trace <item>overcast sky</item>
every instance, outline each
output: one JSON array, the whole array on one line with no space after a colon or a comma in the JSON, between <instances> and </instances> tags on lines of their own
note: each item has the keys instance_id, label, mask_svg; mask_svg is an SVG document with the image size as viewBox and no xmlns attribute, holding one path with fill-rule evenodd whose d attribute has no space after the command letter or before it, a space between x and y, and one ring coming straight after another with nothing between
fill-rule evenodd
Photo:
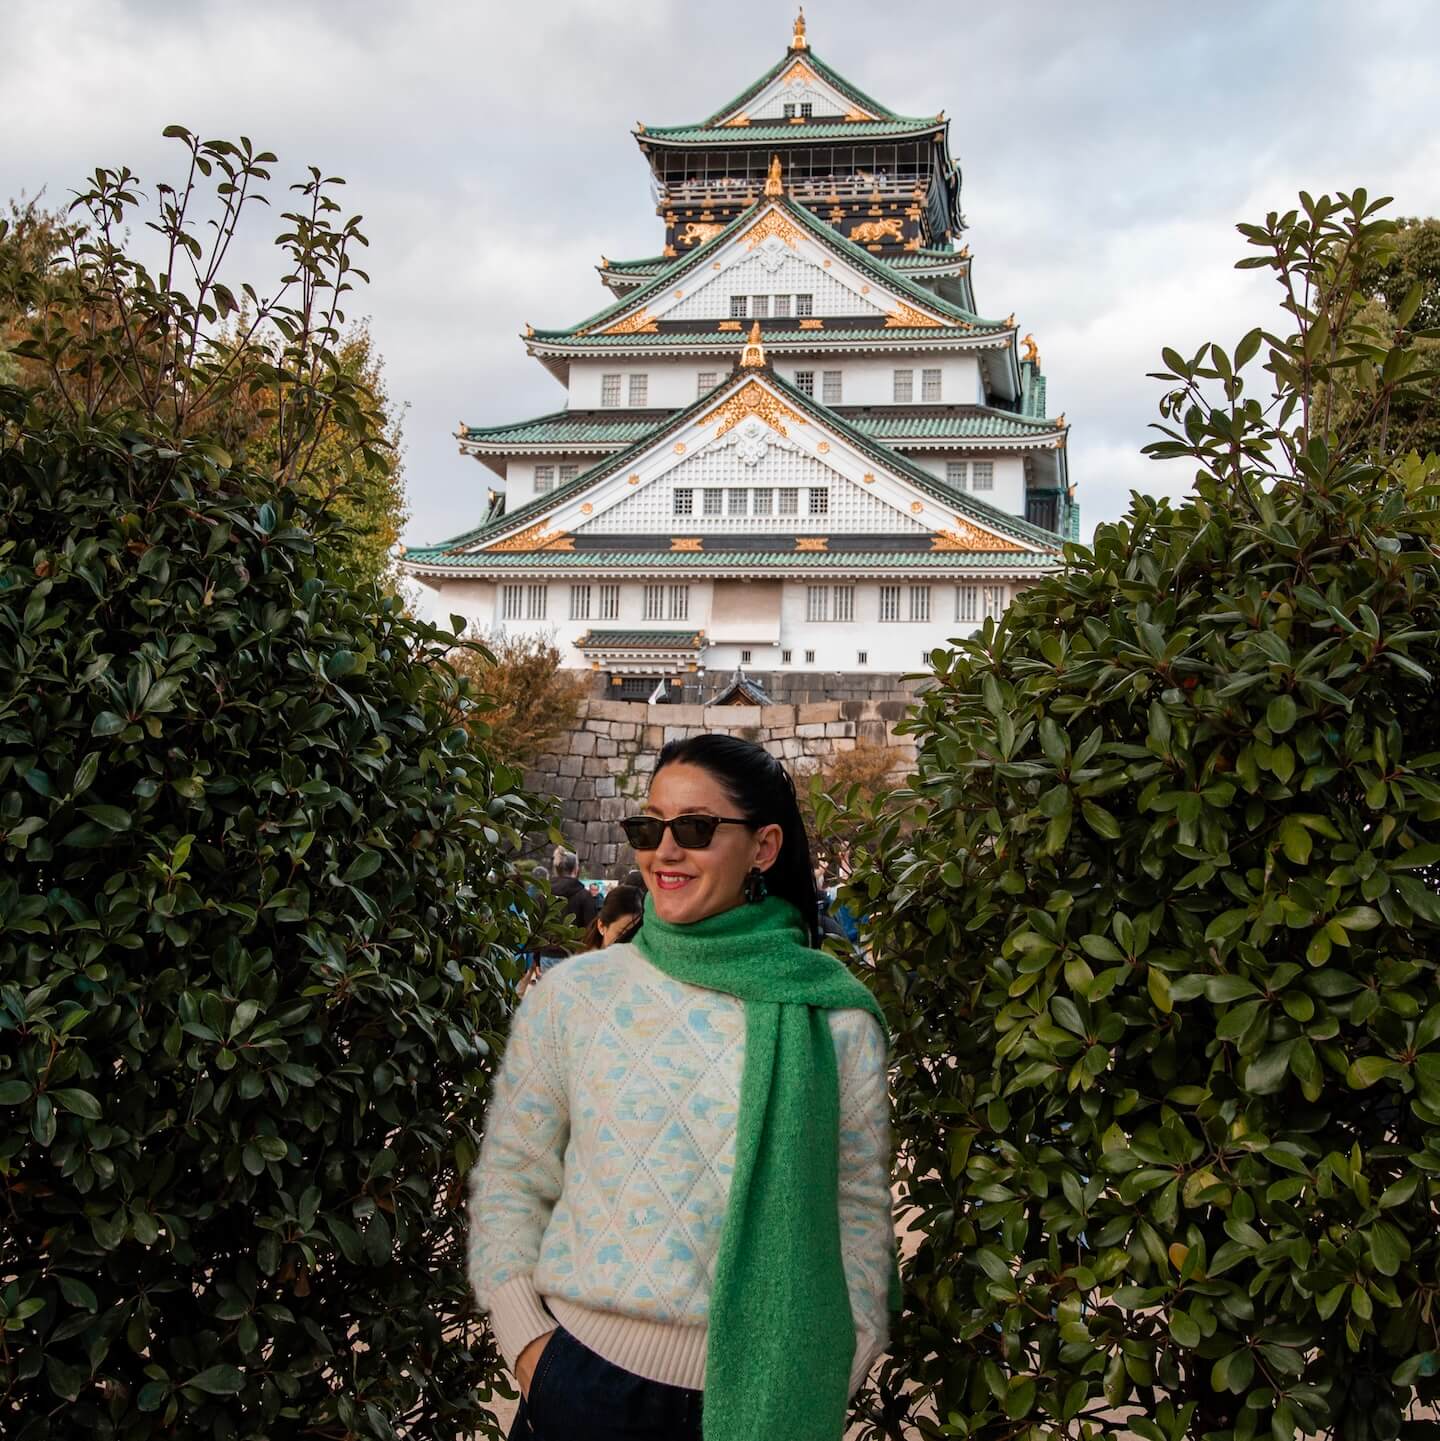
<instances>
[{"instance_id":1,"label":"overcast sky","mask_svg":"<svg viewBox=\"0 0 1440 1441\"><path fill-rule=\"evenodd\" d=\"M174 121L211 136L246 135L278 153L286 180L311 163L348 178L348 204L366 217L372 282L351 313L368 316L404 421L412 544L430 543L475 525L491 472L456 452L456 422L495 424L563 407L565 394L516 339L524 324L569 325L607 300L593 268L599 259L657 254L663 240L632 125L694 122L722 104L784 53L794 10L790 3L564 0L528 4L434 0L0 0L0 200L41 190L58 203L98 164L127 164L145 180L175 177L179 151L159 133ZM1038 0L989 6L810 0L808 33L817 52L860 87L902 113L951 115L951 146L962 166L977 305L984 315L1015 314L1041 348L1052 413L1065 412L1085 531L1122 513L1130 488L1176 492L1188 474L1143 460L1160 346L1234 340L1272 315L1271 282L1231 267L1243 249L1233 224L1290 206L1298 189L1366 188L1396 197L1396 214L1440 214L1439 5L1427 0L1212 0L1204 7L1146 0ZM258 249L240 257L262 273Z\"/></svg>"}]
</instances>

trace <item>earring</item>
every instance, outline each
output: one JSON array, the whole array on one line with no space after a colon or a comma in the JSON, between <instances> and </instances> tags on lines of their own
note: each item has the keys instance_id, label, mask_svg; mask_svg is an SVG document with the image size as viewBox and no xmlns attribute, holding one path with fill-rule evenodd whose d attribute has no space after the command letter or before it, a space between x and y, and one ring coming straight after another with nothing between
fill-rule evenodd
<instances>
[{"instance_id":1,"label":"earring","mask_svg":"<svg viewBox=\"0 0 1440 1441\"><path fill-rule=\"evenodd\" d=\"M751 903L758 903L766 898L768 891L764 875L758 868L752 868L748 873L745 881L743 894L746 902Z\"/></svg>"}]
</instances>

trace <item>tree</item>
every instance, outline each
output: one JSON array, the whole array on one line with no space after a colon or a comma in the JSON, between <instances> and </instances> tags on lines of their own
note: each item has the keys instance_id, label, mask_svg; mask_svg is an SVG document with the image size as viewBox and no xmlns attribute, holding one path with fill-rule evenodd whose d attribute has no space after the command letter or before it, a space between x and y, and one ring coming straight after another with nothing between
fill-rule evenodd
<instances>
[{"instance_id":1,"label":"tree","mask_svg":"<svg viewBox=\"0 0 1440 1441\"><path fill-rule=\"evenodd\" d=\"M500 631L456 654L452 664L468 680L479 703L469 714L470 729L515 765L528 766L554 741L573 729L590 688L587 673L562 668L560 653L551 636Z\"/></svg>"},{"instance_id":2,"label":"tree","mask_svg":"<svg viewBox=\"0 0 1440 1441\"><path fill-rule=\"evenodd\" d=\"M1411 326L1419 330L1440 331L1440 219L1400 219L1384 245L1377 245L1355 276L1356 287L1369 301L1358 313L1359 322L1383 333L1405 332L1396 316L1409 305ZM1440 452L1440 388L1435 384L1410 388L1392 401L1388 409L1370 418L1367 428L1368 442L1382 453L1403 455L1413 450L1422 455ZM1365 406L1344 375L1336 378L1337 402L1343 419L1351 419ZM1440 339L1411 336L1409 341L1427 367L1440 366Z\"/></svg>"},{"instance_id":3,"label":"tree","mask_svg":"<svg viewBox=\"0 0 1440 1441\"><path fill-rule=\"evenodd\" d=\"M1098 528L1093 548L1068 547L1065 572L1027 589L1005 616L944 657L909 726L919 745L913 833L882 817L869 826L854 878L896 1040L901 1195L918 1236L893 1358L862 1406L872 1435L984 1436L1137 1434L1149 1441L1311 1434L1388 1441L1440 1393L1440 1320L1432 1306L1440 1231L1440 896L1420 878L1440 857L1440 751L1433 742L1434 678L1440 666L1440 461L1379 454L1367 441L1369 420L1434 384L1409 336L1356 324L1360 277L1395 231L1360 191L1239 228L1280 283L1288 329L1165 357L1162 436L1149 453L1196 465L1193 495L1174 504L1136 495L1123 522ZM1352 420L1325 411L1324 390L1341 375L1366 404ZM1273 396L1253 395L1261 353ZM1403 329L1418 302L1407 297L1394 318Z\"/></svg>"},{"instance_id":4,"label":"tree","mask_svg":"<svg viewBox=\"0 0 1440 1441\"><path fill-rule=\"evenodd\" d=\"M157 188L163 264L148 268L122 244L139 195L128 171L101 171L81 201L90 226L64 273L30 273L32 333L18 348L45 383L0 389L0 1433L19 1441L176 1436L385 1438L499 1435L487 1402L503 1382L495 1349L472 1314L463 1263L462 1181L477 1153L485 1089L507 1022L515 959L539 912L510 859L547 814L514 767L465 729L471 691L450 663L455 633L408 619L397 599L339 576L329 561L335 506L306 483L327 427L343 432L360 461L385 454L383 416L339 355L359 220L338 221L332 183L310 171L279 241L287 276L265 302L248 286L249 324L239 336L219 323L240 308L220 266L274 160L250 147L178 135L189 156L190 182ZM276 442L268 470L240 464L220 441L233 400L269 394ZM195 213L202 178L212 177L219 228L202 248Z\"/></svg>"},{"instance_id":5,"label":"tree","mask_svg":"<svg viewBox=\"0 0 1440 1441\"><path fill-rule=\"evenodd\" d=\"M885 745L861 737L850 751L837 751L805 777L796 789L806 830L814 842L816 862L841 872L848 867L848 856L857 832L856 814L870 816L878 809L890 808L901 786L897 779L897 753Z\"/></svg>"}]
</instances>

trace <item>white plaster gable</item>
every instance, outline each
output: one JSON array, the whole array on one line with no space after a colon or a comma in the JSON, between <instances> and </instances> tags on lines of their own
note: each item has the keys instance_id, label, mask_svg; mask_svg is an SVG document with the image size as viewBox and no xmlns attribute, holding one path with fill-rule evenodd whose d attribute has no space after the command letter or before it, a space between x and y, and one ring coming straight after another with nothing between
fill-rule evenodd
<instances>
[{"instance_id":1,"label":"white plaster gable","mask_svg":"<svg viewBox=\"0 0 1440 1441\"><path fill-rule=\"evenodd\" d=\"M749 102L728 113L725 119L730 120L743 114L752 121L783 119L785 104L812 104L814 118L828 117L875 118L870 112L862 109L818 74L803 57L798 56Z\"/></svg>"},{"instance_id":2,"label":"white plaster gable","mask_svg":"<svg viewBox=\"0 0 1440 1441\"><path fill-rule=\"evenodd\" d=\"M901 472L887 468L837 430L801 410L762 372L740 372L681 428L657 439L621 470L531 516L523 528L537 546L564 534L631 532L696 537L709 533L830 535L857 533L976 532L979 527ZM1033 542L1008 536L999 523L989 537L1004 539L1004 548L1031 549ZM705 490L724 491L721 513L704 513ZM775 491L768 514L755 514L755 490ZM691 490L690 511L677 514L673 498L677 489ZM779 510L779 490L798 491L794 511ZM749 492L745 513L731 511L731 490ZM811 492L824 492L823 510L812 507Z\"/></svg>"},{"instance_id":3,"label":"white plaster gable","mask_svg":"<svg viewBox=\"0 0 1440 1441\"><path fill-rule=\"evenodd\" d=\"M597 327L597 333L626 333L653 322L687 320L722 320L730 317L730 298L735 295L812 294L815 316L862 315L909 317L919 314L941 324L954 323L945 315L927 310L923 302L887 285L881 277L865 271L848 259L831 254L816 237L790 218L780 206L771 205L760 211L748 225L730 237L720 250L670 287Z\"/></svg>"}]
</instances>

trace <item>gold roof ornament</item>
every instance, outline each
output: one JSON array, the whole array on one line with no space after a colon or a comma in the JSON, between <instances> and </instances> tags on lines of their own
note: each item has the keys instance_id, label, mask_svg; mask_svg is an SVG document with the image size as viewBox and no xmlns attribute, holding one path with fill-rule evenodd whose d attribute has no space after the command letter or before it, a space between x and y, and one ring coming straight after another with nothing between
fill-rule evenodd
<instances>
[{"instance_id":1,"label":"gold roof ornament","mask_svg":"<svg viewBox=\"0 0 1440 1441\"><path fill-rule=\"evenodd\" d=\"M525 333L527 337L533 337L534 333L534 326L527 322L525 326Z\"/></svg>"},{"instance_id":2,"label":"gold roof ornament","mask_svg":"<svg viewBox=\"0 0 1440 1441\"><path fill-rule=\"evenodd\" d=\"M1024 348L1023 360L1035 364L1038 368L1040 364L1040 356L1036 342L1032 334L1027 334L1022 341Z\"/></svg>"},{"instance_id":3,"label":"gold roof ornament","mask_svg":"<svg viewBox=\"0 0 1440 1441\"><path fill-rule=\"evenodd\" d=\"M1065 414L1061 413L1056 422L1058 428L1063 429L1068 428L1068 423Z\"/></svg>"},{"instance_id":4,"label":"gold roof ornament","mask_svg":"<svg viewBox=\"0 0 1440 1441\"><path fill-rule=\"evenodd\" d=\"M763 346L760 323L757 319L753 324L741 356L740 368L765 368L766 358Z\"/></svg>"},{"instance_id":5,"label":"gold roof ornament","mask_svg":"<svg viewBox=\"0 0 1440 1441\"><path fill-rule=\"evenodd\" d=\"M779 155L775 153L772 158L763 193L768 198L776 198L781 197L785 194L782 172L782 167Z\"/></svg>"},{"instance_id":6,"label":"gold roof ornament","mask_svg":"<svg viewBox=\"0 0 1440 1441\"><path fill-rule=\"evenodd\" d=\"M1012 312L1008 317L1005 323L1007 328L1016 328L1016 318L1014 313Z\"/></svg>"},{"instance_id":7,"label":"gold roof ornament","mask_svg":"<svg viewBox=\"0 0 1440 1441\"><path fill-rule=\"evenodd\" d=\"M793 30L792 39L789 47L790 51L802 51L808 49L808 44L806 36L806 24L802 5L798 11Z\"/></svg>"}]
</instances>

